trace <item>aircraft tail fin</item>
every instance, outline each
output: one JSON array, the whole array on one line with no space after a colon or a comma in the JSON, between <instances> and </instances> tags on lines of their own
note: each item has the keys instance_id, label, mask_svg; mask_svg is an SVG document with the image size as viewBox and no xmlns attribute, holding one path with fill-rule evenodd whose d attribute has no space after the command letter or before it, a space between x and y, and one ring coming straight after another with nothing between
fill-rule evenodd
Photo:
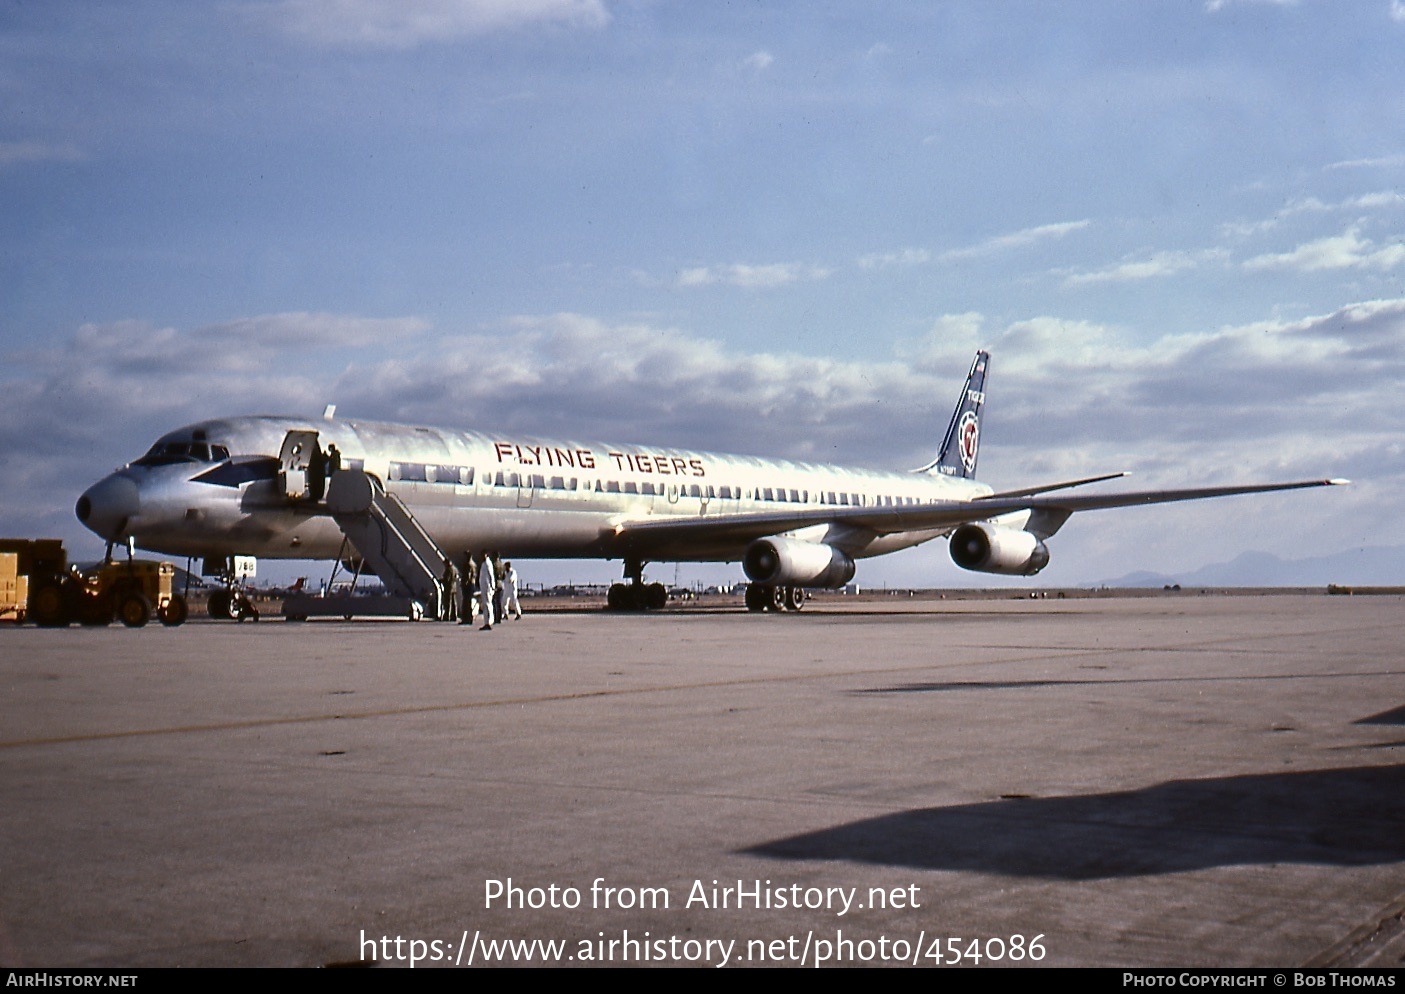
<instances>
[{"instance_id":1,"label":"aircraft tail fin","mask_svg":"<svg viewBox=\"0 0 1405 994\"><path fill-rule=\"evenodd\" d=\"M984 387L990 360L989 352L977 351L946 434L934 461L918 471L968 479L974 476L978 453L980 433L980 417L985 398Z\"/></svg>"}]
</instances>

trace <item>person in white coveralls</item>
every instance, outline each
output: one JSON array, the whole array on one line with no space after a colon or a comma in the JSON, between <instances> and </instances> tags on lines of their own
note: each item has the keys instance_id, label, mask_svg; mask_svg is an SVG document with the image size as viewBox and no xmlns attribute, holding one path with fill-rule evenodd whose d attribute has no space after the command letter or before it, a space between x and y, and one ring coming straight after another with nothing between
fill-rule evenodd
<instances>
[{"instance_id":1,"label":"person in white coveralls","mask_svg":"<svg viewBox=\"0 0 1405 994\"><path fill-rule=\"evenodd\" d=\"M514 615L516 619L520 620L522 616L518 593L519 576L512 563L508 560L504 565L505 572L503 585L504 589L503 621L510 614Z\"/></svg>"},{"instance_id":2,"label":"person in white coveralls","mask_svg":"<svg viewBox=\"0 0 1405 994\"><path fill-rule=\"evenodd\" d=\"M479 565L478 571L479 579L479 590L484 624L480 630L492 630L494 617L494 595L497 588L497 582L491 559L485 554Z\"/></svg>"}]
</instances>

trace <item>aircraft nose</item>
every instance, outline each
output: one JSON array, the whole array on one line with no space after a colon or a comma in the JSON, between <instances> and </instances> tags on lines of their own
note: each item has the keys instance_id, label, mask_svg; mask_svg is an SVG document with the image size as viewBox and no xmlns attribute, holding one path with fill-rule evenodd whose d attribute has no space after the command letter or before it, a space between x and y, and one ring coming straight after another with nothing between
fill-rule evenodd
<instances>
[{"instance_id":1,"label":"aircraft nose","mask_svg":"<svg viewBox=\"0 0 1405 994\"><path fill-rule=\"evenodd\" d=\"M119 541L124 538L128 522L137 515L140 507L139 492L136 482L119 475L111 475L87 490L77 501L75 512L80 522L105 540Z\"/></svg>"}]
</instances>

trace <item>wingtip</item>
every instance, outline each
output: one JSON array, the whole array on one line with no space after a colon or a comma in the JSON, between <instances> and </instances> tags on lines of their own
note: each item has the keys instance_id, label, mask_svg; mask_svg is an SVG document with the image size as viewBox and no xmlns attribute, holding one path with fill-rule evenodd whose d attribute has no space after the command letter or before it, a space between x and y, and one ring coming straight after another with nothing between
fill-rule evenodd
<instances>
[{"instance_id":1,"label":"wingtip","mask_svg":"<svg viewBox=\"0 0 1405 994\"><path fill-rule=\"evenodd\" d=\"M1325 485L1342 486L1349 485L1351 484L1351 480L1344 478L1332 478L1325 481Z\"/></svg>"}]
</instances>

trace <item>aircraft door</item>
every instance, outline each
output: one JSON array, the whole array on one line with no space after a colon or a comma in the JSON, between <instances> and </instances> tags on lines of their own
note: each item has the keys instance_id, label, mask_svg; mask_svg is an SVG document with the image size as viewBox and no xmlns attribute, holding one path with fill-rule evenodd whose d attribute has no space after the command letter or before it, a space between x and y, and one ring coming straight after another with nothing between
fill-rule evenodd
<instances>
[{"instance_id":1,"label":"aircraft door","mask_svg":"<svg viewBox=\"0 0 1405 994\"><path fill-rule=\"evenodd\" d=\"M280 453L280 485L286 498L291 501L320 500L325 488L325 457L320 448L318 432L307 430L292 430L286 434Z\"/></svg>"},{"instance_id":2,"label":"aircraft door","mask_svg":"<svg viewBox=\"0 0 1405 994\"><path fill-rule=\"evenodd\" d=\"M542 476L523 473L519 479L517 498L517 508L531 508L537 490L543 487L545 482Z\"/></svg>"}]
</instances>

